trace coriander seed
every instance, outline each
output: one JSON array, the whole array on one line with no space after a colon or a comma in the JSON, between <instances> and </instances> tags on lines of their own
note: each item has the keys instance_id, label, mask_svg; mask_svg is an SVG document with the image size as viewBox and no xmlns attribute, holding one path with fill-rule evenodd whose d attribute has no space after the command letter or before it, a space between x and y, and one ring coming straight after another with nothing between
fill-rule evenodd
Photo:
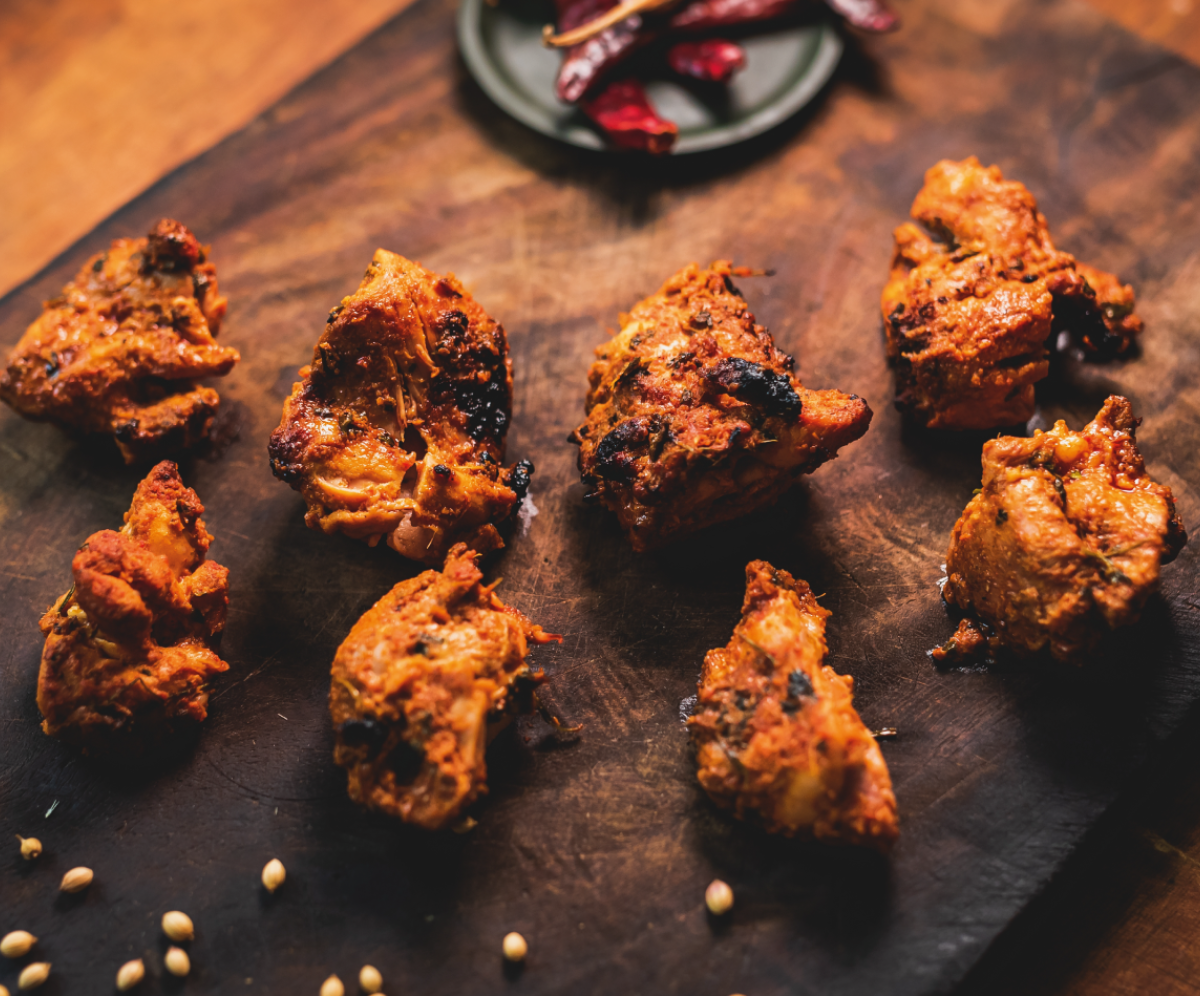
<instances>
[{"instance_id":1,"label":"coriander seed","mask_svg":"<svg viewBox=\"0 0 1200 996\"><path fill-rule=\"evenodd\" d=\"M286 871L281 861L277 858L269 861L263 869L261 877L263 886L273 894L279 886L283 884L286 878Z\"/></svg>"},{"instance_id":2,"label":"coriander seed","mask_svg":"<svg viewBox=\"0 0 1200 996\"><path fill-rule=\"evenodd\" d=\"M523 961L527 955L528 947L526 940L520 933L510 932L504 937L502 946L504 957L508 960L514 962Z\"/></svg>"},{"instance_id":3,"label":"coriander seed","mask_svg":"<svg viewBox=\"0 0 1200 996\"><path fill-rule=\"evenodd\" d=\"M718 916L725 914L731 909L734 903L734 895L730 886L722 880L714 879L705 890L705 902L710 912Z\"/></svg>"},{"instance_id":4,"label":"coriander seed","mask_svg":"<svg viewBox=\"0 0 1200 996\"><path fill-rule=\"evenodd\" d=\"M20 852L22 857L26 860L31 860L35 859L41 855L43 848L39 839L31 837L27 838L17 835L17 838L20 842Z\"/></svg>"},{"instance_id":5,"label":"coriander seed","mask_svg":"<svg viewBox=\"0 0 1200 996\"><path fill-rule=\"evenodd\" d=\"M320 990L320 996L344 996L344 986L340 979L336 974L332 974L323 983Z\"/></svg>"},{"instance_id":6,"label":"coriander seed","mask_svg":"<svg viewBox=\"0 0 1200 996\"><path fill-rule=\"evenodd\" d=\"M145 967L142 959L134 959L121 966L116 977L116 985L118 990L123 991L131 989L142 981L145 975Z\"/></svg>"},{"instance_id":7,"label":"coriander seed","mask_svg":"<svg viewBox=\"0 0 1200 996\"><path fill-rule=\"evenodd\" d=\"M190 971L190 960L187 952L178 947L172 946L168 950L164 958L165 966L168 972L178 977L186 976Z\"/></svg>"},{"instance_id":8,"label":"coriander seed","mask_svg":"<svg viewBox=\"0 0 1200 996\"><path fill-rule=\"evenodd\" d=\"M51 965L45 961L28 964L21 972L18 979L18 988L22 990L29 990L41 986L47 979L50 973Z\"/></svg>"},{"instance_id":9,"label":"coriander seed","mask_svg":"<svg viewBox=\"0 0 1200 996\"><path fill-rule=\"evenodd\" d=\"M59 890L70 893L76 893L88 887L92 883L94 876L92 869L82 866L71 869L64 875Z\"/></svg>"},{"instance_id":10,"label":"coriander seed","mask_svg":"<svg viewBox=\"0 0 1200 996\"><path fill-rule=\"evenodd\" d=\"M194 925L190 917L179 911L169 911L162 916L162 928L164 933L170 940L180 942L194 940Z\"/></svg>"},{"instance_id":11,"label":"coriander seed","mask_svg":"<svg viewBox=\"0 0 1200 996\"><path fill-rule=\"evenodd\" d=\"M9 958L19 958L27 954L37 941L35 936L25 930L17 930L9 933L0 940L0 953Z\"/></svg>"},{"instance_id":12,"label":"coriander seed","mask_svg":"<svg viewBox=\"0 0 1200 996\"><path fill-rule=\"evenodd\" d=\"M359 983L361 988L365 993L372 994L378 994L382 989L382 976L378 969L371 965L364 965L361 969L359 975Z\"/></svg>"}]
</instances>

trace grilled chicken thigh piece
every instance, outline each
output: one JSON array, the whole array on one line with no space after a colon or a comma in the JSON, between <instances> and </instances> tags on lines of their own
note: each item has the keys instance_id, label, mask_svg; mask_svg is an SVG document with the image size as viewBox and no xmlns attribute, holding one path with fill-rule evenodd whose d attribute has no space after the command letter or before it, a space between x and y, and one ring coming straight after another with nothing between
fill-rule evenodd
<instances>
[{"instance_id":1,"label":"grilled chicken thigh piece","mask_svg":"<svg viewBox=\"0 0 1200 996\"><path fill-rule=\"evenodd\" d=\"M756 321L731 279L738 272L725 260L702 269L692 263L671 277L661 289L621 317L621 331L596 351L598 359L590 368L586 419L569 438L580 446L578 462L588 501L599 501L615 513L635 550L655 548L704 527L747 514L775 501L803 474L810 473L866 432L872 414L865 400L833 390L814 391L804 388L793 375L794 360L775 347L771 334Z\"/></svg>"},{"instance_id":2,"label":"grilled chicken thigh piece","mask_svg":"<svg viewBox=\"0 0 1200 996\"><path fill-rule=\"evenodd\" d=\"M214 341L227 305L218 292L215 268L194 235L181 223L163 218L146 238L114 240L109 250L90 259L58 297L46 302L43 312L17 343L0 378L0 397L25 417L84 433L110 433L128 464L192 446L207 437L220 402L216 390L195 384L196 379L224 375L239 361L239 353Z\"/></svg>"},{"instance_id":3,"label":"grilled chicken thigh piece","mask_svg":"<svg viewBox=\"0 0 1200 996\"><path fill-rule=\"evenodd\" d=\"M1049 372L1048 338L1060 331L1069 331L1091 354L1114 355L1127 351L1143 328L1134 311L1134 292L1112 275L1078 262L1071 254L1056 250L1033 195L1018 181L1005 181L998 167L984 168L974 156L960 162L942 161L929 170L911 212L930 234L909 222L897 228L890 276L881 301L889 353L897 378L897 405L919 424L939 429L986 429L1024 422L1033 415L1035 383Z\"/></svg>"},{"instance_id":4,"label":"grilled chicken thigh piece","mask_svg":"<svg viewBox=\"0 0 1200 996\"><path fill-rule=\"evenodd\" d=\"M335 761L349 772L349 796L358 803L430 830L447 826L486 789L485 749L492 733L522 708L528 708L543 675L525 662L528 644L562 639L548 634L499 599L491 586L482 586L476 553L460 543L450 550L443 571L430 570L397 585L361 617L337 651L332 669L330 707L337 738Z\"/></svg>"},{"instance_id":5,"label":"grilled chicken thigh piece","mask_svg":"<svg viewBox=\"0 0 1200 996\"><path fill-rule=\"evenodd\" d=\"M139 484L121 531L104 530L89 537L72 559L73 587L43 615L39 625L46 637L38 683L37 700L46 733L85 747L115 747L136 752L151 745L180 726L203 721L207 716L208 680L229 668L214 649L225 624L228 605L228 570L205 557L212 539L201 518L204 508L195 492L182 483L176 465L164 460Z\"/></svg>"},{"instance_id":6,"label":"grilled chicken thigh piece","mask_svg":"<svg viewBox=\"0 0 1200 996\"><path fill-rule=\"evenodd\" d=\"M899 834L895 798L883 753L852 705L853 679L826 666L825 619L831 614L819 605L807 584L763 561L753 561L746 567L747 585L742 618L727 646L709 651L703 666L696 710L687 723L696 746L700 783L713 800L739 817L781 834L847 842L887 850Z\"/></svg>"},{"instance_id":7,"label":"grilled chicken thigh piece","mask_svg":"<svg viewBox=\"0 0 1200 996\"><path fill-rule=\"evenodd\" d=\"M1047 648L1059 660L1081 663L1112 629L1135 622L1158 581L1161 566L1172 561L1188 540L1169 487L1155 482L1147 473L1134 435L1138 421L1127 398L1110 396L1095 419L1079 432L1070 431L1063 420L1030 438L1001 437L984 444L982 489L969 502L953 530L947 560L946 602L969 614L952 640L933 654L938 660L1002 646L1023 655Z\"/></svg>"},{"instance_id":8,"label":"grilled chicken thigh piece","mask_svg":"<svg viewBox=\"0 0 1200 996\"><path fill-rule=\"evenodd\" d=\"M274 474L301 492L308 506L305 522L328 533L341 532L374 545L383 537L402 556L432 565L441 564L449 547L461 540L482 554L504 546L496 525L513 514L528 487L532 466L528 461L503 469L504 443L511 411L512 376L506 335L452 275L440 277L401 256L378 249L358 290L334 308L316 347L312 364L302 369L268 447Z\"/></svg>"}]
</instances>

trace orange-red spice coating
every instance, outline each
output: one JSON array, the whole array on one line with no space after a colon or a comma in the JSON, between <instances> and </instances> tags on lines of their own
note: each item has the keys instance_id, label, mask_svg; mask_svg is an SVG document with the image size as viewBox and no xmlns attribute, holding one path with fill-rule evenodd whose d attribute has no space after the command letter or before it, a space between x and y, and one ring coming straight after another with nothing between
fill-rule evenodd
<instances>
[{"instance_id":1,"label":"orange-red spice coating","mask_svg":"<svg viewBox=\"0 0 1200 996\"><path fill-rule=\"evenodd\" d=\"M809 391L792 375L793 359L776 348L769 332L759 324L731 280L737 272L728 261L717 261L704 270L692 263L671 277L657 293L638 303L621 321L621 331L596 351L598 359L590 368L586 420L570 436L580 447L578 463L589 501L599 501L615 513L635 550L652 549L709 525L745 515L778 499L800 477L836 456L839 449L865 434L872 413L863 399L834 390Z\"/></svg>"},{"instance_id":2,"label":"orange-red spice coating","mask_svg":"<svg viewBox=\"0 0 1200 996\"><path fill-rule=\"evenodd\" d=\"M774 832L888 849L898 835L896 801L883 753L852 705L853 679L826 666L825 619L831 614L819 605L808 585L764 561L752 561L746 568L747 584L742 618L727 646L710 651L705 659L695 712L688 724L696 748L699 780L712 799L738 816Z\"/></svg>"},{"instance_id":3,"label":"orange-red spice coating","mask_svg":"<svg viewBox=\"0 0 1200 996\"><path fill-rule=\"evenodd\" d=\"M890 358L897 374L897 405L922 426L943 429L982 429L1024 423L1034 412L1034 384L1049 373L1048 339L1059 331L1069 331L1089 352L1110 355L1127 351L1143 328L1133 311L1135 293L1113 275L1088 266L1054 247L1046 222L1029 190L1019 182L1004 179L998 166L984 168L974 156L960 162L942 160L926 173L925 184L914 201L911 214L929 233L908 222L896 229L890 277L881 300Z\"/></svg>"},{"instance_id":4,"label":"orange-red spice coating","mask_svg":"<svg viewBox=\"0 0 1200 996\"><path fill-rule=\"evenodd\" d=\"M86 747L143 748L183 724L206 719L207 681L229 667L215 652L215 641L224 628L228 606L228 570L205 557L212 538L201 519L204 509L196 493L181 482L176 465L164 460L139 484L121 531L104 530L89 537L72 560L74 587L43 615L39 625L46 636L38 682L37 700L46 733Z\"/></svg>"},{"instance_id":5,"label":"orange-red spice coating","mask_svg":"<svg viewBox=\"0 0 1200 996\"><path fill-rule=\"evenodd\" d=\"M226 375L239 360L239 353L214 341L227 305L218 292L215 267L193 233L178 222L163 218L144 239L116 239L108 251L89 259L59 296L48 302L14 349L0 378L0 398L26 417L79 432L111 434L128 463L192 446L207 437L220 402L216 390L196 385L195 379Z\"/></svg>"},{"instance_id":6,"label":"orange-red spice coating","mask_svg":"<svg viewBox=\"0 0 1200 996\"><path fill-rule=\"evenodd\" d=\"M1171 489L1149 477L1135 439L1136 420L1127 398L1111 395L1093 421L1076 433L1062 421L1030 438L1000 437L984 445L982 488L968 504L953 530L947 560L948 579L942 592L946 602L969 614L950 643L933 653L936 659L1003 647L1024 655L1047 649L1059 660L1082 663L1107 632L1136 621L1147 598L1157 585L1161 566L1171 561L1188 540L1176 511Z\"/></svg>"},{"instance_id":7,"label":"orange-red spice coating","mask_svg":"<svg viewBox=\"0 0 1200 996\"><path fill-rule=\"evenodd\" d=\"M483 586L476 553L460 543L450 550L443 571L430 570L397 585L361 617L338 649L332 668L330 709L337 736L335 762L347 769L349 795L353 800L424 828L436 830L449 824L487 788L485 754L489 734L527 705L543 675L526 665L527 644L557 640L500 600L491 587Z\"/></svg>"},{"instance_id":8,"label":"orange-red spice coating","mask_svg":"<svg viewBox=\"0 0 1200 996\"><path fill-rule=\"evenodd\" d=\"M532 467L526 460L507 470L501 466L511 408L512 378L506 334L452 275L441 277L399 255L378 249L358 290L335 307L314 351L313 364L303 368L268 444L273 472L302 494L308 506L305 522L328 533L341 532L374 545L383 538L404 557L433 565L441 564L450 546L463 541L482 554L504 545L496 526L515 511L529 484Z\"/></svg>"}]
</instances>

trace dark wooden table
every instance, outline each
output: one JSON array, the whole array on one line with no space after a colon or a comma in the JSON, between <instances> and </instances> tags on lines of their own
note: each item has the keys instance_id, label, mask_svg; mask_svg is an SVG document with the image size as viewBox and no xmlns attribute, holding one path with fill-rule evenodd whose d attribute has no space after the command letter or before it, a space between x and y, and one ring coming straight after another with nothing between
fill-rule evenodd
<instances>
[{"instance_id":1,"label":"dark wooden table","mask_svg":"<svg viewBox=\"0 0 1200 996\"><path fill-rule=\"evenodd\" d=\"M232 306L224 335L245 357L223 386L222 446L183 465L207 506L215 557L234 572L226 675L200 738L149 771L128 771L79 757L39 734L34 696L40 611L65 587L70 553L89 532L118 523L138 477L103 447L74 445L54 430L0 415L0 591L4 595L0 831L41 836L47 857L0 875L0 905L41 938L60 992L108 992L117 965L138 954L159 965L161 911L183 907L198 921L191 988L208 992L313 992L330 970L349 980L366 960L384 970L387 991L947 993L1065 861L1102 812L1137 783L1200 693L1193 550L1171 567L1141 629L1114 641L1111 655L1083 674L1034 665L938 672L924 653L952 629L935 592L948 529L978 480L979 438L937 439L904 432L893 410L876 309L894 227L933 160L976 153L1032 186L1064 247L1137 283L1149 329L1144 355L1130 363L1092 368L1067 358L1041 395L1041 417L1083 422L1111 389L1128 393L1147 420L1140 437L1154 473L1175 487L1185 521L1197 522L1195 294L1200 72L1070 2L1013 4L1020 17L976 28L914 1L903 34L855 42L824 98L789 126L754 143L701 158L660 162L583 155L532 135L494 110L459 66L447 5L423 0L238 134L154 187L0 304L0 336L9 344L87 254L170 213L209 239ZM586 725L573 744L531 719L493 748L491 788L472 834L434 839L361 814L345 800L325 707L329 659L355 617L411 569L393 554L306 531L298 498L267 471L264 440L330 306L352 287L378 244L459 274L510 331L518 382L510 456L534 458L536 518L489 569L512 602L567 640L539 651L557 711ZM580 417L587 358L618 312L684 262L721 256L776 270L773 280L745 281L747 297L812 386L836 386L867 396L878 414L868 435L771 511L648 558L632 555L603 511L583 508L565 433ZM679 712L707 648L724 642L738 612L745 560L765 555L827 591L833 664L855 675L864 719L902 730L886 750L900 797L904 836L892 860L769 839L722 817L696 789ZM729 924L708 921L700 897L714 874L733 883L739 904ZM97 869L97 886L75 901L55 898L57 876L79 862ZM505 975L498 939L511 928L531 939L526 970ZM262 862L277 853L290 868L289 885L271 900L256 885Z\"/></svg>"}]
</instances>

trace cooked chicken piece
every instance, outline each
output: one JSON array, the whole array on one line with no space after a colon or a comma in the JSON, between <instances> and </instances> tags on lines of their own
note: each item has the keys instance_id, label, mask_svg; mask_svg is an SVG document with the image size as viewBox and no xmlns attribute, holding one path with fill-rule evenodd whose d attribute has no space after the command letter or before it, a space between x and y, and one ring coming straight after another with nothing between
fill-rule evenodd
<instances>
[{"instance_id":1,"label":"cooked chicken piece","mask_svg":"<svg viewBox=\"0 0 1200 996\"><path fill-rule=\"evenodd\" d=\"M825 619L831 614L819 605L807 583L763 561L753 561L746 567L747 585L742 618L727 646L709 651L704 661L696 710L687 722L696 747L700 783L716 803L772 832L867 845L886 850L898 836L896 802L887 767L877 743L852 705L853 679L826 666Z\"/></svg>"},{"instance_id":2,"label":"cooked chicken piece","mask_svg":"<svg viewBox=\"0 0 1200 996\"><path fill-rule=\"evenodd\" d=\"M460 543L449 551L443 572L431 570L397 585L361 617L337 651L332 669L330 707L337 738L334 759L349 772L349 795L354 801L430 830L446 826L487 789L484 752L489 740L520 709L529 707L543 675L526 664L527 641L542 643L562 638L547 634L497 597L492 586L483 586L475 552Z\"/></svg>"},{"instance_id":3,"label":"cooked chicken piece","mask_svg":"<svg viewBox=\"0 0 1200 996\"><path fill-rule=\"evenodd\" d=\"M96 532L80 548L72 562L74 585L43 616L39 625L46 637L39 677L37 700L46 733L85 747L145 748L176 728L206 719L207 680L228 668L213 649L225 623L228 604L228 569L204 558L212 539L200 517L205 510L195 492L182 483L176 465L164 460L139 484L122 530Z\"/></svg>"},{"instance_id":4,"label":"cooked chicken piece","mask_svg":"<svg viewBox=\"0 0 1200 996\"><path fill-rule=\"evenodd\" d=\"M1126 351L1141 331L1143 323L1133 314L1134 293L1114 276L1077 262L1072 255L1056 250L1033 195L1020 182L1004 180L998 167L983 168L975 156L958 163L945 160L930 169L910 213L932 233L932 239L910 222L897 228L890 278L881 296L889 353L897 375L897 405L919 424L936 429L985 429L1025 422L1034 412L1034 384L1050 370L1047 341L1054 332L1069 331L1089 352L1111 355Z\"/></svg>"},{"instance_id":5,"label":"cooked chicken piece","mask_svg":"<svg viewBox=\"0 0 1200 996\"><path fill-rule=\"evenodd\" d=\"M775 348L770 332L758 324L730 278L740 272L721 260L702 270L692 263L671 277L658 293L636 304L630 314L621 316L622 331L596 351L599 360L590 367L586 420L569 438L580 446L579 466L589 501L599 501L616 513L635 550L652 549L703 527L750 513L778 499L801 474L810 473L866 432L872 414L866 403L855 395L805 389L792 375L793 359Z\"/></svg>"},{"instance_id":6,"label":"cooked chicken piece","mask_svg":"<svg viewBox=\"0 0 1200 996\"><path fill-rule=\"evenodd\" d=\"M239 353L214 341L227 303L218 293L215 266L207 261L208 251L183 224L164 218L143 239L117 239L107 252L91 258L57 298L45 303L43 312L17 344L0 379L0 397L24 416L81 432L112 434L127 464L191 446L207 437L220 401L215 389L195 385L196 378L224 375L239 361Z\"/></svg>"},{"instance_id":7,"label":"cooked chicken piece","mask_svg":"<svg viewBox=\"0 0 1200 996\"><path fill-rule=\"evenodd\" d=\"M1112 629L1135 622L1159 578L1160 566L1173 560L1188 540L1169 488L1150 479L1135 441L1136 420L1128 399L1111 395L1095 419L1080 432L1071 432L1063 421L1031 438L999 437L983 446L983 486L967 505L953 531L947 559L948 580L942 592L946 602L972 615L948 644L933 653L938 660L1004 646L1019 654L1032 654L1047 646L1058 660L1081 662Z\"/></svg>"},{"instance_id":8,"label":"cooked chicken piece","mask_svg":"<svg viewBox=\"0 0 1200 996\"><path fill-rule=\"evenodd\" d=\"M376 543L383 537L403 557L440 565L452 543L463 541L482 554L504 546L495 525L511 515L525 494L533 467L527 460L503 470L504 442L511 411L512 376L505 330L482 310L452 274L442 278L396 254L378 249L359 289L331 311L327 328L318 341L311 366L303 368L269 444L272 470L306 498L308 526Z\"/></svg>"}]
</instances>

